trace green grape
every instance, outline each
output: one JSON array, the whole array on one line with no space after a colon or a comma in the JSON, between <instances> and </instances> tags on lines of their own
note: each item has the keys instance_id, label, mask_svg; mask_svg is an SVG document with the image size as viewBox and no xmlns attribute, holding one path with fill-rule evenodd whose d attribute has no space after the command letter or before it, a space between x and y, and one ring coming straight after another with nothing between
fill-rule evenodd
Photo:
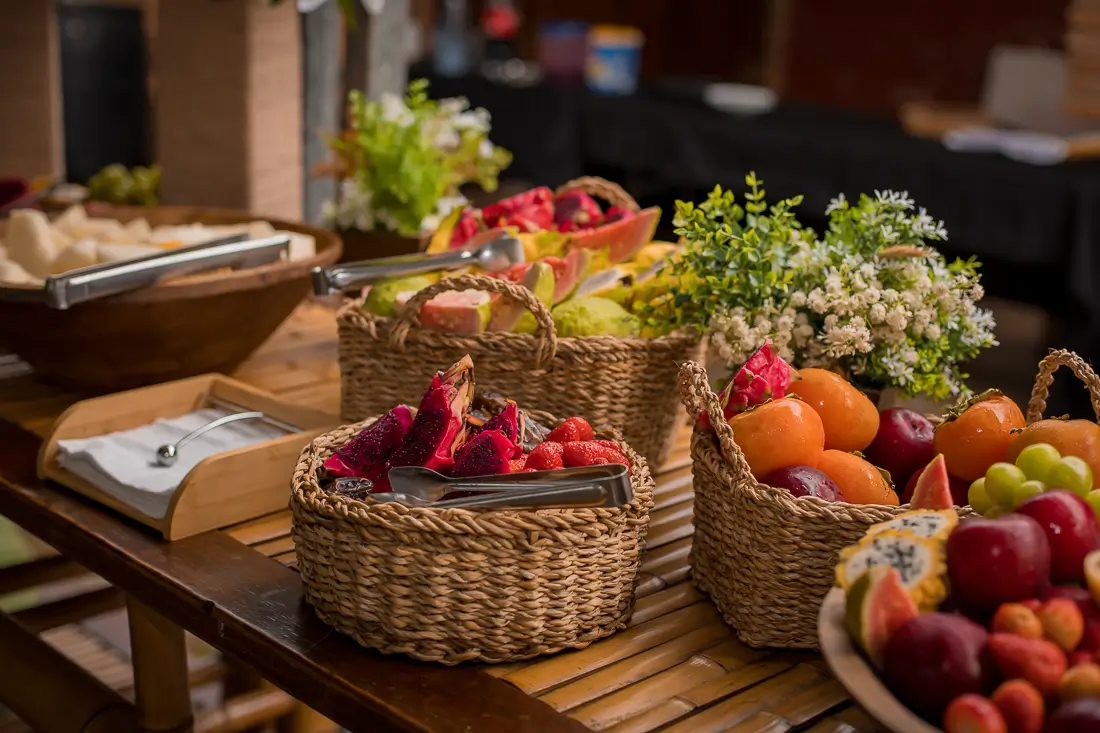
<instances>
[{"instance_id":1,"label":"green grape","mask_svg":"<svg viewBox=\"0 0 1100 733\"><path fill-rule=\"evenodd\" d=\"M1087 496L1092 491L1093 485L1093 476L1091 468L1084 460L1074 456L1068 456L1063 458L1049 469L1047 483L1051 489L1067 489L1083 497Z\"/></svg>"},{"instance_id":2,"label":"green grape","mask_svg":"<svg viewBox=\"0 0 1100 733\"><path fill-rule=\"evenodd\" d=\"M1091 506L1098 519L1100 519L1100 490L1095 490L1090 492L1085 498L1086 502Z\"/></svg>"},{"instance_id":3,"label":"green grape","mask_svg":"<svg viewBox=\"0 0 1100 733\"><path fill-rule=\"evenodd\" d=\"M992 519L997 518L1009 513L1010 509L1000 505L994 505L982 515L986 518Z\"/></svg>"},{"instance_id":4,"label":"green grape","mask_svg":"<svg viewBox=\"0 0 1100 733\"><path fill-rule=\"evenodd\" d=\"M985 478L980 478L972 483L968 491L968 502L973 509L980 514L984 515L990 510L994 508L996 504L988 495L985 488Z\"/></svg>"},{"instance_id":5,"label":"green grape","mask_svg":"<svg viewBox=\"0 0 1100 733\"><path fill-rule=\"evenodd\" d=\"M985 482L985 489L989 497L998 504L1010 507L1014 505L1014 495L1018 486L1029 479L1020 468L1010 463L999 462L994 464L986 471Z\"/></svg>"},{"instance_id":6,"label":"green grape","mask_svg":"<svg viewBox=\"0 0 1100 733\"><path fill-rule=\"evenodd\" d=\"M1016 507L1034 496L1042 493L1048 488L1042 481L1030 480L1022 483L1014 489L1014 498L1013 507Z\"/></svg>"},{"instance_id":7,"label":"green grape","mask_svg":"<svg viewBox=\"0 0 1100 733\"><path fill-rule=\"evenodd\" d=\"M1058 450L1048 443L1037 443L1025 447L1014 462L1030 480L1037 480L1049 483L1047 479L1047 474L1056 463L1061 460L1061 455Z\"/></svg>"}]
</instances>

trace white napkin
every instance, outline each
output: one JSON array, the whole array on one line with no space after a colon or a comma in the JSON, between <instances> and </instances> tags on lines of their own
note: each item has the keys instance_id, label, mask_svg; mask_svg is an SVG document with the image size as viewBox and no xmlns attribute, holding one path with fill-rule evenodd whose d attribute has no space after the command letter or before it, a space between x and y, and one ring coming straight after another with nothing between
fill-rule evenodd
<instances>
[{"instance_id":1,"label":"white napkin","mask_svg":"<svg viewBox=\"0 0 1100 733\"><path fill-rule=\"evenodd\" d=\"M194 430L231 412L218 409L203 409L171 419L159 419L152 423L138 428L89 438L58 441L58 462L60 466L86 480L104 492L151 517L159 519L166 515L175 490L190 470L202 460L213 455L271 440L286 434L282 430L257 420L243 420L222 425L192 440L180 449L175 464L169 467L158 466L155 461L156 449L162 445L175 443Z\"/></svg>"}]
</instances>

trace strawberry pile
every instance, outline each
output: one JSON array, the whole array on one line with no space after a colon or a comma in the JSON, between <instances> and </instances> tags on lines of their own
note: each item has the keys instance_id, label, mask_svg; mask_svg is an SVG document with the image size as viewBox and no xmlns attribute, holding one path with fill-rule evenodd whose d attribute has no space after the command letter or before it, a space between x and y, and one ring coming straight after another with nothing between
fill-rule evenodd
<instances>
[{"instance_id":1,"label":"strawberry pile","mask_svg":"<svg viewBox=\"0 0 1100 733\"><path fill-rule=\"evenodd\" d=\"M528 454L514 462L513 471L540 471L605 464L620 464L630 466L619 445L613 441L594 439L594 433L589 423L581 417L569 417L547 435L546 440L538 445Z\"/></svg>"}]
</instances>

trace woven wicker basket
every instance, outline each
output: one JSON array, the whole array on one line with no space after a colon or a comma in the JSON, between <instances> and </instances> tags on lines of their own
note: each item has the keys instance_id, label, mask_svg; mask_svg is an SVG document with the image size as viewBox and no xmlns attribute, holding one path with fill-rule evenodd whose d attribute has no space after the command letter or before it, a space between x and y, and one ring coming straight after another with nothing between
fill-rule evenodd
<instances>
[{"instance_id":1,"label":"woven wicker basket","mask_svg":"<svg viewBox=\"0 0 1100 733\"><path fill-rule=\"evenodd\" d=\"M367 421L320 436L304 449L292 479L293 538L306 598L323 621L365 646L386 653L402 653L420 660L452 664L468 661L495 663L516 661L587 645L624 627L633 609L635 584L653 502L654 485L646 462L623 442L624 453L632 464L633 501L628 507L591 509L489 510L410 508L400 504L353 500L322 491L317 476L324 460L371 421ZM617 433L597 430L602 436L618 439Z\"/></svg>"},{"instance_id":2,"label":"woven wicker basket","mask_svg":"<svg viewBox=\"0 0 1100 733\"><path fill-rule=\"evenodd\" d=\"M455 361L468 353L477 365L479 386L488 391L507 395L522 405L562 416L579 416L615 429L652 465L660 466L668 457L677 427L685 420L676 393L677 365L699 356L699 337L680 333L652 339L610 337L558 338L550 311L526 288L501 279L467 275L444 279L414 295L398 318L382 318L363 311L363 300L348 300L337 314L342 388L342 417L350 422L383 413L396 403L417 403L437 364ZM481 290L513 297L532 312L538 325L535 335L494 332L471 335L449 334L422 328L415 321L421 305L436 295L449 290Z\"/></svg>"},{"instance_id":3,"label":"woven wicker basket","mask_svg":"<svg viewBox=\"0 0 1100 733\"><path fill-rule=\"evenodd\" d=\"M828 502L814 497L795 498L787 491L763 485L755 480L710 387L705 369L694 363L685 363L680 370L680 395L694 418L707 410L718 438L696 424L690 443L694 478L694 536L690 558L695 586L708 595L742 642L757 647L817 648L817 616L823 599L834 583L838 551L857 542L873 524L888 520L905 509L895 507Z\"/></svg>"}]
</instances>

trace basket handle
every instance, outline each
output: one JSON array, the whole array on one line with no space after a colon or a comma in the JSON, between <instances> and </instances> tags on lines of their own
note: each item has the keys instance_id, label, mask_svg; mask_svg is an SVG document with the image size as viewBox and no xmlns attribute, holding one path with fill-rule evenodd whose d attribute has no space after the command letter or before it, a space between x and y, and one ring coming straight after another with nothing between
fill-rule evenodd
<instances>
[{"instance_id":1,"label":"basket handle","mask_svg":"<svg viewBox=\"0 0 1100 733\"><path fill-rule=\"evenodd\" d=\"M557 336L552 316L548 308L527 288L503 279L477 275L463 275L443 279L417 292L407 303L404 309L396 318L389 339L390 346L399 352L403 351L410 327L420 325L418 316L422 306L436 296L444 292L476 290L499 294L521 304L534 316L536 323L535 337L539 340L535 355L535 369L549 367L557 352Z\"/></svg>"},{"instance_id":2,"label":"basket handle","mask_svg":"<svg viewBox=\"0 0 1100 733\"><path fill-rule=\"evenodd\" d=\"M711 390L705 368L693 361L688 361L680 365L678 385L682 402L693 419L697 421L701 418L704 411L708 414L710 422L716 433L722 455L736 472L751 476L751 470L741 450L734 440L734 431L725 418L717 395Z\"/></svg>"},{"instance_id":3,"label":"basket handle","mask_svg":"<svg viewBox=\"0 0 1100 733\"><path fill-rule=\"evenodd\" d=\"M1082 381L1088 391L1096 419L1100 423L1100 378L1086 361L1073 352L1066 350L1053 350L1039 362L1038 369L1028 406L1027 419L1028 424L1041 419L1045 409L1054 372L1061 366L1068 366L1077 378Z\"/></svg>"},{"instance_id":4,"label":"basket handle","mask_svg":"<svg viewBox=\"0 0 1100 733\"><path fill-rule=\"evenodd\" d=\"M555 195L559 196L567 191L576 190L604 200L615 206L637 213L641 209L633 197L618 184L599 177L584 176L567 182L556 188Z\"/></svg>"}]
</instances>

